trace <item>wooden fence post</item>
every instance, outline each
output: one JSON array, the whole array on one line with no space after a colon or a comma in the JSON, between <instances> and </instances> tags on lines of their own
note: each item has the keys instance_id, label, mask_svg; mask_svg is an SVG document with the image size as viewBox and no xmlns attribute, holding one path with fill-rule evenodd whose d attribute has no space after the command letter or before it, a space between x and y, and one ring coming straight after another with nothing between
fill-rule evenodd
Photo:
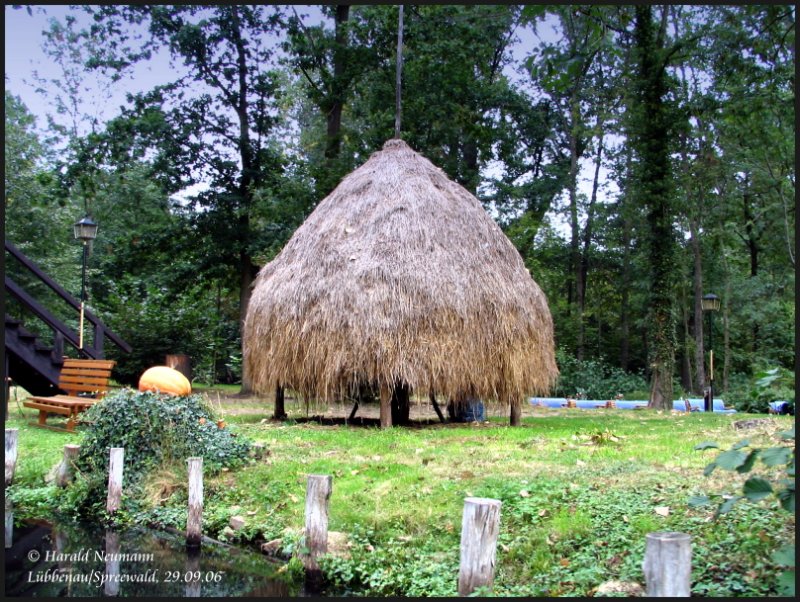
<instances>
[{"instance_id":1,"label":"wooden fence post","mask_svg":"<svg viewBox=\"0 0 800 602\"><path fill-rule=\"evenodd\" d=\"M120 580L120 538L119 533L111 529L106 529L105 534L105 577L104 594L107 596L116 596L119 594Z\"/></svg>"},{"instance_id":2,"label":"wooden fence post","mask_svg":"<svg viewBox=\"0 0 800 602\"><path fill-rule=\"evenodd\" d=\"M328 475L308 475L305 511L305 531L303 548L305 548L302 559L306 572L306 583L313 588L321 583L321 572L317 561L318 557L327 552L328 524L328 513L329 501L332 490L332 477Z\"/></svg>"},{"instance_id":3,"label":"wooden fence post","mask_svg":"<svg viewBox=\"0 0 800 602\"><path fill-rule=\"evenodd\" d=\"M5 429L5 485L8 486L12 483L15 471L17 458L18 429L10 428L12 429Z\"/></svg>"},{"instance_id":4,"label":"wooden fence post","mask_svg":"<svg viewBox=\"0 0 800 602\"><path fill-rule=\"evenodd\" d=\"M123 477L124 457L124 448L110 448L109 459L108 491L106 508L107 512L112 513L119 509L121 501Z\"/></svg>"},{"instance_id":5,"label":"wooden fence post","mask_svg":"<svg viewBox=\"0 0 800 602\"><path fill-rule=\"evenodd\" d=\"M460 565L458 585L458 595L466 596L470 594L477 588L483 586L492 587L494 576L496 546L499 528L501 501L493 499L469 497L465 499L462 521L460 552Z\"/></svg>"},{"instance_id":6,"label":"wooden fence post","mask_svg":"<svg viewBox=\"0 0 800 602\"><path fill-rule=\"evenodd\" d=\"M73 477L75 460L77 460L80 450L80 446L75 444L65 444L63 451L63 457L56 474L55 482L58 487L65 487L72 481Z\"/></svg>"},{"instance_id":7,"label":"wooden fence post","mask_svg":"<svg viewBox=\"0 0 800 602\"><path fill-rule=\"evenodd\" d=\"M646 597L690 597L691 569L691 535L677 532L655 532L646 535L646 547L643 568L646 584Z\"/></svg>"},{"instance_id":8,"label":"wooden fence post","mask_svg":"<svg viewBox=\"0 0 800 602\"><path fill-rule=\"evenodd\" d=\"M201 545L202 523L203 497L203 457L193 457L188 459L188 479L189 479L187 528L186 543L188 547L197 547Z\"/></svg>"}]
</instances>

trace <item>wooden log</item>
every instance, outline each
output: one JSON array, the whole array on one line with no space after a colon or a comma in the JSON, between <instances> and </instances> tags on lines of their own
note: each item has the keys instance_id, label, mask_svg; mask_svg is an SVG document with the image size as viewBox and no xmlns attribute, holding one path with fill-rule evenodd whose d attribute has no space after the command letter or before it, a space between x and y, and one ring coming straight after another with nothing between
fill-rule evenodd
<instances>
[{"instance_id":1,"label":"wooden log","mask_svg":"<svg viewBox=\"0 0 800 602\"><path fill-rule=\"evenodd\" d=\"M171 355L166 355L165 361L165 365L176 370L185 376L191 384L192 378L191 360L189 355L183 354L173 354Z\"/></svg>"},{"instance_id":2,"label":"wooden log","mask_svg":"<svg viewBox=\"0 0 800 602\"><path fill-rule=\"evenodd\" d=\"M476 589L480 587L491 587L493 583L497 540L499 528L501 501L487 498L470 498L465 499L462 521L460 552L460 564L458 586L458 593L462 596L468 596Z\"/></svg>"},{"instance_id":3,"label":"wooden log","mask_svg":"<svg viewBox=\"0 0 800 602\"><path fill-rule=\"evenodd\" d=\"M106 511L112 513L119 509L121 502L124 461L124 448L111 448L109 455L109 466L108 489Z\"/></svg>"},{"instance_id":4,"label":"wooden log","mask_svg":"<svg viewBox=\"0 0 800 602\"><path fill-rule=\"evenodd\" d=\"M288 417L285 411L285 392L283 387L277 384L275 392L275 400L273 418L278 420L282 420Z\"/></svg>"},{"instance_id":5,"label":"wooden log","mask_svg":"<svg viewBox=\"0 0 800 602\"><path fill-rule=\"evenodd\" d=\"M321 585L322 575L317 558L327 552L328 526L328 513L329 501L332 490L332 477L328 475L308 475L305 509L305 528L302 559L306 572L306 585L312 589Z\"/></svg>"},{"instance_id":6,"label":"wooden log","mask_svg":"<svg viewBox=\"0 0 800 602\"><path fill-rule=\"evenodd\" d=\"M193 457L188 459L188 478L189 482L186 545L193 548L199 547L201 543L202 533L203 489L203 457Z\"/></svg>"},{"instance_id":7,"label":"wooden log","mask_svg":"<svg viewBox=\"0 0 800 602\"><path fill-rule=\"evenodd\" d=\"M643 564L643 570L646 583L646 597L689 597L691 580L691 535L677 532L655 532L646 535L646 546Z\"/></svg>"},{"instance_id":8,"label":"wooden log","mask_svg":"<svg viewBox=\"0 0 800 602\"><path fill-rule=\"evenodd\" d=\"M513 397L510 401L510 426L520 426L521 422L521 405L519 397Z\"/></svg>"},{"instance_id":9,"label":"wooden log","mask_svg":"<svg viewBox=\"0 0 800 602\"><path fill-rule=\"evenodd\" d=\"M392 426L392 414L391 407L392 391L389 387L382 385L380 389L380 422L381 428L387 428Z\"/></svg>"},{"instance_id":10,"label":"wooden log","mask_svg":"<svg viewBox=\"0 0 800 602\"><path fill-rule=\"evenodd\" d=\"M18 429L12 428L9 429L5 429L5 485L8 486L12 484L16 466L18 450L17 446L18 440Z\"/></svg>"},{"instance_id":11,"label":"wooden log","mask_svg":"<svg viewBox=\"0 0 800 602\"><path fill-rule=\"evenodd\" d=\"M119 593L120 577L120 538L119 533L111 529L106 529L105 536L105 577L104 592L106 596L117 596Z\"/></svg>"},{"instance_id":12,"label":"wooden log","mask_svg":"<svg viewBox=\"0 0 800 602\"><path fill-rule=\"evenodd\" d=\"M187 555L184 574L186 578L185 585L185 597L201 597L201 584L200 561L200 548L196 547L187 550Z\"/></svg>"},{"instance_id":13,"label":"wooden log","mask_svg":"<svg viewBox=\"0 0 800 602\"><path fill-rule=\"evenodd\" d=\"M72 482L74 474L75 463L78 457L80 450L80 446L75 444L68 444L64 446L62 460L57 470L55 481L56 485L61 488L65 487Z\"/></svg>"},{"instance_id":14,"label":"wooden log","mask_svg":"<svg viewBox=\"0 0 800 602\"><path fill-rule=\"evenodd\" d=\"M352 422L354 419L359 408L359 402L357 399L354 403L354 404L347 420L347 422Z\"/></svg>"}]
</instances>

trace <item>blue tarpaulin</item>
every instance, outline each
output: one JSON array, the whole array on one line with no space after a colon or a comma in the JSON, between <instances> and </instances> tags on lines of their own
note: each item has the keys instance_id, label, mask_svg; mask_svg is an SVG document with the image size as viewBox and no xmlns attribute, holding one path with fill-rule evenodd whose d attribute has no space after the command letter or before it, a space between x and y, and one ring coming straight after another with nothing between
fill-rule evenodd
<instances>
[{"instance_id":1,"label":"blue tarpaulin","mask_svg":"<svg viewBox=\"0 0 800 602\"><path fill-rule=\"evenodd\" d=\"M704 400L701 398L678 399L673 402L673 409L679 411L704 412ZM529 403L535 407L547 407L554 408L567 407L567 398L549 398L537 397L529 399ZM616 404L617 409L627 409L646 408L648 402L645 400L613 400ZM607 400L593 400L575 399L576 407L582 409L590 409L605 408ZM726 408L722 399L714 399L713 407L713 411L719 413L735 413L737 410Z\"/></svg>"}]
</instances>

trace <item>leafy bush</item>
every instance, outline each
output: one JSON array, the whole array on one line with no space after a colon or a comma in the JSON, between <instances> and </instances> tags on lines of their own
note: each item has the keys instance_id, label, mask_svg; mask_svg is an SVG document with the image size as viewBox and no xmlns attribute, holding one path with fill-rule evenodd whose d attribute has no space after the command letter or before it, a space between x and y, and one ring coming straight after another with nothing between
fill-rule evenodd
<instances>
[{"instance_id":1,"label":"leafy bush","mask_svg":"<svg viewBox=\"0 0 800 602\"><path fill-rule=\"evenodd\" d=\"M749 477L742 485L741 495L714 496L699 495L691 497L688 504L695 507L709 504L716 498L718 502L715 518L730 511L740 501L758 502L767 498L776 497L782 509L793 514L795 510L795 429L780 433L783 440L792 442L791 446L787 445L763 449L750 447L750 442L746 439L738 442L729 449L718 454L714 461L706 466L704 473L707 477L717 468L743 474L751 472L759 459L765 467L772 468L779 467L785 474L775 477L772 483L765 475ZM783 595L794 596L795 568L794 546L785 546L773 552L773 561L777 564L788 568L780 576L778 585ZM696 450L718 449L718 444L708 441L695 446Z\"/></svg>"},{"instance_id":2,"label":"leafy bush","mask_svg":"<svg viewBox=\"0 0 800 602\"><path fill-rule=\"evenodd\" d=\"M775 367L757 371L749 381L732 389L728 397L732 405L740 412L765 413L769 410L769 403L775 401L787 401L793 414L795 405L794 373L782 367Z\"/></svg>"},{"instance_id":3,"label":"leafy bush","mask_svg":"<svg viewBox=\"0 0 800 602\"><path fill-rule=\"evenodd\" d=\"M639 373L629 373L617 367L608 364L601 360L578 360L560 348L556 354L557 363L560 371L560 375L555 392L556 396L565 397L572 397L577 396L589 399L612 399L618 394L624 394L639 390L648 390L648 385L644 376Z\"/></svg>"},{"instance_id":4,"label":"leafy bush","mask_svg":"<svg viewBox=\"0 0 800 602\"><path fill-rule=\"evenodd\" d=\"M81 474L72 503L80 513L88 515L96 514L105 495L105 484L107 480L109 451L110 447L123 447L125 451L124 483L127 495L134 495L146 474L158 467L173 463L183 463L187 457L203 456L204 473L214 472L222 468L241 465L248 456L251 446L249 441L235 437L228 429L220 429L216 424L214 415L200 395L179 397L124 389L111 395L85 412L83 417L89 424L76 464Z\"/></svg>"}]
</instances>

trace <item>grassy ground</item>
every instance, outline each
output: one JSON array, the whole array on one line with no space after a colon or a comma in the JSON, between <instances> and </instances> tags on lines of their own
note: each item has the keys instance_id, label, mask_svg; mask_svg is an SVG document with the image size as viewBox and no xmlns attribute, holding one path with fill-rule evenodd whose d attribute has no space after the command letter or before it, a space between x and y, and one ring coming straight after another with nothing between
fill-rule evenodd
<instances>
[{"instance_id":1,"label":"grassy ground","mask_svg":"<svg viewBox=\"0 0 800 602\"><path fill-rule=\"evenodd\" d=\"M380 595L455 595L463 499L469 495L503 500L494 593L498 595L568 596L596 595L599 585L612 580L643 583L641 567L646 533L657 531L683 531L693 535L693 594L703 596L775 596L778 571L770 556L781 544L794 541L794 517L776 508L772 501L741 505L714 522L712 508L691 509L686 503L692 493L737 493L745 476L718 470L706 478L702 471L718 451L694 451L695 444L713 439L724 449L746 436L756 448L778 445L778 433L791 427L792 417L771 417L745 432L732 428L735 421L766 416L669 413L646 411L525 408L522 428L509 428L504 412L483 424L440 425L427 405L414 406L411 417L431 423L390 430L307 420L312 415L346 416L350 407L307 408L287 399L288 421L271 421L272 402L206 390L209 399L235 433L265 444L269 454L243 468L209 477L205 484L204 530L218 538L232 515L244 516L247 525L237 537L251 541L280 540L285 553L296 545L303 522L306 474L333 474L329 529L346 534L347 543L324 563L330 592ZM17 406L12 395L6 427L19 428L19 460L14 487L18 513L32 515L45 513L52 489L44 486L43 476L59 460L64 443L79 443L82 435L51 432L26 425L35 412ZM146 508L133 518L182 528L185 523L185 467L167 467L148 482ZM359 415L377 416L377 408L366 407Z\"/></svg>"}]
</instances>

